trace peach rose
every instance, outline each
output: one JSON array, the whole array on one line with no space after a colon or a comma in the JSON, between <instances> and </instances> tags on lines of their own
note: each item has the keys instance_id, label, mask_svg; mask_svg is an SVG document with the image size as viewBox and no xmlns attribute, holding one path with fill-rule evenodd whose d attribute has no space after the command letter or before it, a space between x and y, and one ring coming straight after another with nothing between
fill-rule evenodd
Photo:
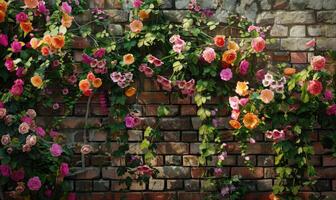
<instances>
[{"instance_id":1,"label":"peach rose","mask_svg":"<svg viewBox=\"0 0 336 200\"><path fill-rule=\"evenodd\" d=\"M251 45L252 43L252 49L253 47L254 51L258 53L258 52L262 52L265 48L266 47L266 43L264 39L262 37L258 37L253 39Z\"/></svg>"},{"instance_id":2,"label":"peach rose","mask_svg":"<svg viewBox=\"0 0 336 200\"><path fill-rule=\"evenodd\" d=\"M83 79L85 80L81 80L79 83L79 86L80 90L84 92L89 90L90 88L90 83L87 79Z\"/></svg>"},{"instance_id":3,"label":"peach rose","mask_svg":"<svg viewBox=\"0 0 336 200\"><path fill-rule=\"evenodd\" d=\"M51 43L53 47L57 49L61 49L64 45L65 43L65 39L64 35L56 35L58 36L53 36L51 39Z\"/></svg>"},{"instance_id":4,"label":"peach rose","mask_svg":"<svg viewBox=\"0 0 336 200\"><path fill-rule=\"evenodd\" d=\"M225 51L222 56L222 61L223 61L228 64L232 64L236 59L237 58L237 54L235 50L230 49L230 50Z\"/></svg>"},{"instance_id":5,"label":"peach rose","mask_svg":"<svg viewBox=\"0 0 336 200\"><path fill-rule=\"evenodd\" d=\"M38 5L39 1L37 0L24 0L25 5L29 8L32 9L36 8Z\"/></svg>"},{"instance_id":6,"label":"peach rose","mask_svg":"<svg viewBox=\"0 0 336 200\"><path fill-rule=\"evenodd\" d=\"M284 69L284 75L289 76L291 76L296 73L296 70L297 69L288 67Z\"/></svg>"},{"instance_id":7,"label":"peach rose","mask_svg":"<svg viewBox=\"0 0 336 200\"><path fill-rule=\"evenodd\" d=\"M6 116L7 112L6 108L0 108L0 119L2 119Z\"/></svg>"},{"instance_id":8,"label":"peach rose","mask_svg":"<svg viewBox=\"0 0 336 200\"><path fill-rule=\"evenodd\" d=\"M102 80L99 78L95 78L92 82L92 86L95 88L97 88L101 87L102 83Z\"/></svg>"},{"instance_id":9,"label":"peach rose","mask_svg":"<svg viewBox=\"0 0 336 200\"><path fill-rule=\"evenodd\" d=\"M130 23L130 28L132 32L137 33L141 32L143 28L143 23L139 20L135 20Z\"/></svg>"},{"instance_id":10,"label":"peach rose","mask_svg":"<svg viewBox=\"0 0 336 200\"><path fill-rule=\"evenodd\" d=\"M238 81L237 83L235 92L241 96L245 96L248 95L248 91L249 87L248 86L249 83L244 81L245 82L242 82Z\"/></svg>"},{"instance_id":11,"label":"peach rose","mask_svg":"<svg viewBox=\"0 0 336 200\"><path fill-rule=\"evenodd\" d=\"M33 30L32 23L29 21L25 21L27 22L20 22L20 28L25 32L23 33L28 33L32 31Z\"/></svg>"},{"instance_id":12,"label":"peach rose","mask_svg":"<svg viewBox=\"0 0 336 200\"><path fill-rule=\"evenodd\" d=\"M37 38L33 38L30 40L30 44L33 49L37 49L39 47L40 43L40 42Z\"/></svg>"},{"instance_id":13,"label":"peach rose","mask_svg":"<svg viewBox=\"0 0 336 200\"><path fill-rule=\"evenodd\" d=\"M24 134L28 133L30 128L29 124L25 122L24 122L20 124L18 129L19 133Z\"/></svg>"},{"instance_id":14,"label":"peach rose","mask_svg":"<svg viewBox=\"0 0 336 200\"><path fill-rule=\"evenodd\" d=\"M137 91L135 87L130 87L125 91L125 95L128 97L134 96L136 92Z\"/></svg>"},{"instance_id":15,"label":"peach rose","mask_svg":"<svg viewBox=\"0 0 336 200\"><path fill-rule=\"evenodd\" d=\"M87 80L92 81L96 79L95 75L91 72L90 71L87 75Z\"/></svg>"},{"instance_id":16,"label":"peach rose","mask_svg":"<svg viewBox=\"0 0 336 200\"><path fill-rule=\"evenodd\" d=\"M69 28L71 27L73 19L74 19L74 17L64 13L62 16L62 18L61 22L64 27Z\"/></svg>"},{"instance_id":17,"label":"peach rose","mask_svg":"<svg viewBox=\"0 0 336 200\"><path fill-rule=\"evenodd\" d=\"M202 52L202 56L205 61L209 63L212 63L216 58L216 53L214 49L209 47L206 47L204 51Z\"/></svg>"},{"instance_id":18,"label":"peach rose","mask_svg":"<svg viewBox=\"0 0 336 200\"><path fill-rule=\"evenodd\" d=\"M239 46L236 42L232 41L229 41L228 44L228 49L232 50L237 51L241 48Z\"/></svg>"},{"instance_id":19,"label":"peach rose","mask_svg":"<svg viewBox=\"0 0 336 200\"><path fill-rule=\"evenodd\" d=\"M1 1L0 4L0 11L4 12L5 14L7 12L7 8L8 6L7 2L3 1Z\"/></svg>"},{"instance_id":20,"label":"peach rose","mask_svg":"<svg viewBox=\"0 0 336 200\"><path fill-rule=\"evenodd\" d=\"M145 20L149 18L149 13L148 12L144 10L140 10L138 14L139 18L144 21Z\"/></svg>"},{"instance_id":21,"label":"peach rose","mask_svg":"<svg viewBox=\"0 0 336 200\"><path fill-rule=\"evenodd\" d=\"M85 155L86 155L92 152L93 151L93 147L89 145L83 145L81 148L81 153Z\"/></svg>"},{"instance_id":22,"label":"peach rose","mask_svg":"<svg viewBox=\"0 0 336 200\"><path fill-rule=\"evenodd\" d=\"M36 145L37 141L37 139L36 135L28 135L26 139L26 144L30 145L28 146L32 146Z\"/></svg>"},{"instance_id":23,"label":"peach rose","mask_svg":"<svg viewBox=\"0 0 336 200\"><path fill-rule=\"evenodd\" d=\"M51 46L52 41L52 37L49 35L45 35L42 40L43 42L44 43L50 46Z\"/></svg>"},{"instance_id":24,"label":"peach rose","mask_svg":"<svg viewBox=\"0 0 336 200\"><path fill-rule=\"evenodd\" d=\"M261 91L260 96L261 101L267 104L271 102L272 101L274 97L274 93L273 91L268 89L265 89Z\"/></svg>"},{"instance_id":25,"label":"peach rose","mask_svg":"<svg viewBox=\"0 0 336 200\"><path fill-rule=\"evenodd\" d=\"M214 44L218 47L224 47L225 43L225 36L223 35L216 35L213 40L214 40Z\"/></svg>"},{"instance_id":26,"label":"peach rose","mask_svg":"<svg viewBox=\"0 0 336 200\"><path fill-rule=\"evenodd\" d=\"M240 129L241 127L241 125L239 121L235 120L230 120L229 123L230 124L232 128L236 129Z\"/></svg>"},{"instance_id":27,"label":"peach rose","mask_svg":"<svg viewBox=\"0 0 336 200\"><path fill-rule=\"evenodd\" d=\"M26 116L27 114L30 118L34 119L37 115L35 110L33 109L28 109L26 113Z\"/></svg>"},{"instance_id":28,"label":"peach rose","mask_svg":"<svg viewBox=\"0 0 336 200\"><path fill-rule=\"evenodd\" d=\"M7 145L11 142L11 138L9 134L5 134L7 135L3 135L1 138L1 144L3 145Z\"/></svg>"},{"instance_id":29,"label":"peach rose","mask_svg":"<svg viewBox=\"0 0 336 200\"><path fill-rule=\"evenodd\" d=\"M43 86L43 81L40 75L36 75L32 77L31 80L32 85L37 88L41 88L42 84Z\"/></svg>"},{"instance_id":30,"label":"peach rose","mask_svg":"<svg viewBox=\"0 0 336 200\"><path fill-rule=\"evenodd\" d=\"M314 56L311 61L311 63L313 70L318 71L322 70L325 66L326 62L326 59L322 56Z\"/></svg>"},{"instance_id":31,"label":"peach rose","mask_svg":"<svg viewBox=\"0 0 336 200\"><path fill-rule=\"evenodd\" d=\"M133 54L127 54L123 56L123 61L126 65L130 65L134 63L135 60Z\"/></svg>"},{"instance_id":32,"label":"peach rose","mask_svg":"<svg viewBox=\"0 0 336 200\"><path fill-rule=\"evenodd\" d=\"M245 127L249 129L253 129L257 127L259 123L259 119L255 114L251 113L247 113L244 117L243 119L243 123Z\"/></svg>"}]
</instances>

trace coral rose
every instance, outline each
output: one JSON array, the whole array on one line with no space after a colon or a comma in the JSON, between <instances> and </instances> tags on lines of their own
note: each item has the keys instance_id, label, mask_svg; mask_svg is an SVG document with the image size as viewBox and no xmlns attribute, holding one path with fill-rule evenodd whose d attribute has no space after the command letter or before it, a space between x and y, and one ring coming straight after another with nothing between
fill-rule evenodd
<instances>
[{"instance_id":1,"label":"coral rose","mask_svg":"<svg viewBox=\"0 0 336 200\"><path fill-rule=\"evenodd\" d=\"M284 72L284 75L289 76L291 76L296 73L296 69L294 68L286 67L288 68L285 68L283 72Z\"/></svg>"},{"instance_id":2,"label":"coral rose","mask_svg":"<svg viewBox=\"0 0 336 200\"><path fill-rule=\"evenodd\" d=\"M44 43L50 46L51 46L52 41L52 37L49 35L44 35L44 36L42 40Z\"/></svg>"},{"instance_id":3,"label":"coral rose","mask_svg":"<svg viewBox=\"0 0 336 200\"><path fill-rule=\"evenodd\" d=\"M123 60L124 64L129 65L133 64L135 60L133 54L127 54L123 56Z\"/></svg>"},{"instance_id":4,"label":"coral rose","mask_svg":"<svg viewBox=\"0 0 336 200\"><path fill-rule=\"evenodd\" d=\"M271 102L272 101L274 97L274 93L273 91L268 89L265 89L261 91L260 96L261 101L267 104Z\"/></svg>"},{"instance_id":5,"label":"coral rose","mask_svg":"<svg viewBox=\"0 0 336 200\"><path fill-rule=\"evenodd\" d=\"M32 77L31 80L32 85L37 88L41 88L42 84L43 86L43 81L41 77L42 76L36 75Z\"/></svg>"},{"instance_id":6,"label":"coral rose","mask_svg":"<svg viewBox=\"0 0 336 200\"><path fill-rule=\"evenodd\" d=\"M63 14L62 17L62 18L61 22L64 27L69 28L71 27L73 19L74 19L74 17L67 14Z\"/></svg>"},{"instance_id":7,"label":"coral rose","mask_svg":"<svg viewBox=\"0 0 336 200\"><path fill-rule=\"evenodd\" d=\"M253 39L251 45L252 43L252 49L253 47L254 51L258 53L263 51L265 49L266 45L266 44L265 40L261 37L258 37Z\"/></svg>"},{"instance_id":8,"label":"coral rose","mask_svg":"<svg viewBox=\"0 0 336 200\"><path fill-rule=\"evenodd\" d=\"M79 89L83 92L84 92L90 89L90 82L86 79L82 80L79 82Z\"/></svg>"},{"instance_id":9,"label":"coral rose","mask_svg":"<svg viewBox=\"0 0 336 200\"><path fill-rule=\"evenodd\" d=\"M130 87L125 91L125 95L128 97L134 96L136 92L137 91L135 87Z\"/></svg>"},{"instance_id":10,"label":"coral rose","mask_svg":"<svg viewBox=\"0 0 336 200\"><path fill-rule=\"evenodd\" d=\"M135 20L130 23L130 28L132 32L137 33L141 32L143 28L143 23L139 20Z\"/></svg>"},{"instance_id":11,"label":"coral rose","mask_svg":"<svg viewBox=\"0 0 336 200\"><path fill-rule=\"evenodd\" d=\"M322 92L323 88L322 83L320 81L316 80L312 80L311 82L310 80L307 88L307 91L311 94L316 96L320 94Z\"/></svg>"},{"instance_id":12,"label":"coral rose","mask_svg":"<svg viewBox=\"0 0 336 200\"><path fill-rule=\"evenodd\" d=\"M225 51L222 56L222 61L228 64L232 64L236 59L237 58L237 54L235 50L230 49L230 50Z\"/></svg>"},{"instance_id":13,"label":"coral rose","mask_svg":"<svg viewBox=\"0 0 336 200\"><path fill-rule=\"evenodd\" d=\"M65 37L62 35L56 35L58 36L53 36L51 39L51 43L54 48L59 49L60 49L64 46L65 42Z\"/></svg>"},{"instance_id":14,"label":"coral rose","mask_svg":"<svg viewBox=\"0 0 336 200\"><path fill-rule=\"evenodd\" d=\"M96 78L94 74L91 72L90 71L87 75L87 80L92 81Z\"/></svg>"},{"instance_id":15,"label":"coral rose","mask_svg":"<svg viewBox=\"0 0 336 200\"><path fill-rule=\"evenodd\" d=\"M224 47L225 43L225 36L223 35L216 35L213 40L214 40L214 44L218 47Z\"/></svg>"},{"instance_id":16,"label":"coral rose","mask_svg":"<svg viewBox=\"0 0 336 200\"><path fill-rule=\"evenodd\" d=\"M314 56L311 61L311 63L313 70L318 71L322 70L325 66L326 62L326 59L322 56Z\"/></svg>"},{"instance_id":17,"label":"coral rose","mask_svg":"<svg viewBox=\"0 0 336 200\"><path fill-rule=\"evenodd\" d=\"M23 33L28 33L32 31L33 30L32 23L30 21L26 21L24 22L20 22L20 28L25 32Z\"/></svg>"},{"instance_id":18,"label":"coral rose","mask_svg":"<svg viewBox=\"0 0 336 200\"><path fill-rule=\"evenodd\" d=\"M140 10L138 14L139 18L144 21L145 20L149 18L149 13L148 12L144 10Z\"/></svg>"},{"instance_id":19,"label":"coral rose","mask_svg":"<svg viewBox=\"0 0 336 200\"><path fill-rule=\"evenodd\" d=\"M242 82L238 81L237 83L235 92L241 96L246 96L248 93L248 88L249 90L248 83L249 82Z\"/></svg>"},{"instance_id":20,"label":"coral rose","mask_svg":"<svg viewBox=\"0 0 336 200\"><path fill-rule=\"evenodd\" d=\"M229 123L230 124L232 128L236 129L240 129L241 127L241 125L239 121L235 120L230 120Z\"/></svg>"},{"instance_id":21,"label":"coral rose","mask_svg":"<svg viewBox=\"0 0 336 200\"><path fill-rule=\"evenodd\" d=\"M235 42L233 41L229 41L228 44L228 49L231 50L238 51L240 49L239 45Z\"/></svg>"},{"instance_id":22,"label":"coral rose","mask_svg":"<svg viewBox=\"0 0 336 200\"><path fill-rule=\"evenodd\" d=\"M92 82L92 86L95 88L97 88L101 87L102 83L102 80L99 78L95 78Z\"/></svg>"},{"instance_id":23,"label":"coral rose","mask_svg":"<svg viewBox=\"0 0 336 200\"><path fill-rule=\"evenodd\" d=\"M208 47L203 51L202 56L203 58L206 62L211 63L215 60L216 56L216 53L214 49L209 47Z\"/></svg>"},{"instance_id":24,"label":"coral rose","mask_svg":"<svg viewBox=\"0 0 336 200\"><path fill-rule=\"evenodd\" d=\"M257 127L259 123L259 119L255 114L251 113L247 113L244 117L243 119L243 123L245 127L249 129L253 129Z\"/></svg>"},{"instance_id":25,"label":"coral rose","mask_svg":"<svg viewBox=\"0 0 336 200\"><path fill-rule=\"evenodd\" d=\"M36 8L38 5L39 1L37 0L24 0L25 5L29 8L32 9Z\"/></svg>"},{"instance_id":26,"label":"coral rose","mask_svg":"<svg viewBox=\"0 0 336 200\"><path fill-rule=\"evenodd\" d=\"M50 54L50 50L49 47L45 46L44 45L41 49L41 54L44 56L48 56Z\"/></svg>"}]
</instances>

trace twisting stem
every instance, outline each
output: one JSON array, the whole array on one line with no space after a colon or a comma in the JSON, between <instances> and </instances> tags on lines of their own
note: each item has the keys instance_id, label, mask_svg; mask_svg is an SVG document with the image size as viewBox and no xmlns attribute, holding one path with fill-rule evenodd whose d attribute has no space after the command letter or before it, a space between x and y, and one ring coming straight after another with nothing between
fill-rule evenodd
<instances>
[{"instance_id":1,"label":"twisting stem","mask_svg":"<svg viewBox=\"0 0 336 200\"><path fill-rule=\"evenodd\" d=\"M83 137L83 143L85 144L87 143L87 139L86 135L87 133L88 119L90 110L90 106L92 98L93 95L91 94L88 99L86 107L85 120L84 130ZM82 168L85 168L85 156L86 155L82 154L81 155Z\"/></svg>"}]
</instances>

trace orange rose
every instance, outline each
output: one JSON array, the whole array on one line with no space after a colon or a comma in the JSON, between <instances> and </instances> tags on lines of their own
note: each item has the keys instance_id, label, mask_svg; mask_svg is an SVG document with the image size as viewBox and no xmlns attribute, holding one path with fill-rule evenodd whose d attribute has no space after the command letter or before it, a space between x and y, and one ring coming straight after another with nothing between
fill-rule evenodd
<instances>
[{"instance_id":1,"label":"orange rose","mask_svg":"<svg viewBox=\"0 0 336 200\"><path fill-rule=\"evenodd\" d=\"M50 50L49 47L45 46L44 45L41 49L41 52L43 56L48 56L50 54Z\"/></svg>"},{"instance_id":2,"label":"orange rose","mask_svg":"<svg viewBox=\"0 0 336 200\"><path fill-rule=\"evenodd\" d=\"M36 8L38 5L39 1L37 0L24 0L25 5L29 8L32 9Z\"/></svg>"},{"instance_id":3,"label":"orange rose","mask_svg":"<svg viewBox=\"0 0 336 200\"><path fill-rule=\"evenodd\" d=\"M241 125L239 121L235 120L230 120L229 123L230 124L232 128L236 129L240 129L241 127Z\"/></svg>"},{"instance_id":4,"label":"orange rose","mask_svg":"<svg viewBox=\"0 0 336 200\"><path fill-rule=\"evenodd\" d=\"M130 65L134 63L135 60L133 54L127 54L123 56L123 61L126 65Z\"/></svg>"},{"instance_id":5,"label":"orange rose","mask_svg":"<svg viewBox=\"0 0 336 200\"><path fill-rule=\"evenodd\" d=\"M243 123L245 127L249 129L253 129L257 127L259 123L259 119L255 114L251 113L247 113L244 117L243 119Z\"/></svg>"},{"instance_id":6,"label":"orange rose","mask_svg":"<svg viewBox=\"0 0 336 200\"><path fill-rule=\"evenodd\" d=\"M248 95L248 91L249 87L248 86L248 82L242 82L238 81L237 83L235 92L241 96L245 96Z\"/></svg>"},{"instance_id":7,"label":"orange rose","mask_svg":"<svg viewBox=\"0 0 336 200\"><path fill-rule=\"evenodd\" d=\"M62 18L61 22L64 27L69 28L71 27L73 19L74 19L74 17L64 13L62 17Z\"/></svg>"},{"instance_id":8,"label":"orange rose","mask_svg":"<svg viewBox=\"0 0 336 200\"><path fill-rule=\"evenodd\" d=\"M51 46L51 43L52 39L50 35L45 35L42 40L44 43L50 46Z\"/></svg>"},{"instance_id":9,"label":"orange rose","mask_svg":"<svg viewBox=\"0 0 336 200\"><path fill-rule=\"evenodd\" d=\"M260 94L260 98L263 102L267 104L271 102L272 101L274 97L274 93L273 91L268 89L263 89L265 90L262 90Z\"/></svg>"},{"instance_id":10,"label":"orange rose","mask_svg":"<svg viewBox=\"0 0 336 200\"><path fill-rule=\"evenodd\" d=\"M134 96L136 92L137 91L135 87L130 87L125 91L125 95L128 97Z\"/></svg>"},{"instance_id":11,"label":"orange rose","mask_svg":"<svg viewBox=\"0 0 336 200\"><path fill-rule=\"evenodd\" d=\"M94 88L98 88L101 87L102 83L102 80L99 78L95 78L92 82L92 84Z\"/></svg>"},{"instance_id":12,"label":"orange rose","mask_svg":"<svg viewBox=\"0 0 336 200\"><path fill-rule=\"evenodd\" d=\"M1 2L0 3L0 11L4 11L2 12L6 13L8 5L7 2L3 1Z\"/></svg>"},{"instance_id":13,"label":"orange rose","mask_svg":"<svg viewBox=\"0 0 336 200\"><path fill-rule=\"evenodd\" d=\"M149 18L149 13L148 13L144 10L140 10L138 14L139 18L144 21L145 20Z\"/></svg>"},{"instance_id":14,"label":"orange rose","mask_svg":"<svg viewBox=\"0 0 336 200\"><path fill-rule=\"evenodd\" d=\"M224 47L225 43L225 36L223 35L216 35L214 38L214 44L218 47Z\"/></svg>"},{"instance_id":15,"label":"orange rose","mask_svg":"<svg viewBox=\"0 0 336 200\"><path fill-rule=\"evenodd\" d=\"M0 10L0 23L4 22L5 21L6 13Z\"/></svg>"},{"instance_id":16,"label":"orange rose","mask_svg":"<svg viewBox=\"0 0 336 200\"><path fill-rule=\"evenodd\" d=\"M297 69L288 67L284 69L284 73L286 76L290 76L296 73L296 70Z\"/></svg>"},{"instance_id":17,"label":"orange rose","mask_svg":"<svg viewBox=\"0 0 336 200\"><path fill-rule=\"evenodd\" d=\"M231 49L226 51L225 51L222 56L222 61L223 61L228 64L231 64L236 60L237 56L236 51Z\"/></svg>"},{"instance_id":18,"label":"orange rose","mask_svg":"<svg viewBox=\"0 0 336 200\"><path fill-rule=\"evenodd\" d=\"M53 36L51 39L51 43L54 48L59 49L60 49L64 46L65 42L65 37L62 35L56 35L58 36Z\"/></svg>"},{"instance_id":19,"label":"orange rose","mask_svg":"<svg viewBox=\"0 0 336 200\"><path fill-rule=\"evenodd\" d=\"M89 90L90 88L90 83L87 79L83 79L85 80L81 80L79 83L79 86L80 90L84 92Z\"/></svg>"},{"instance_id":20,"label":"orange rose","mask_svg":"<svg viewBox=\"0 0 336 200\"><path fill-rule=\"evenodd\" d=\"M31 80L32 85L37 88L41 88L41 87L43 83L43 81L41 77L42 76L36 75L32 77Z\"/></svg>"},{"instance_id":21,"label":"orange rose","mask_svg":"<svg viewBox=\"0 0 336 200\"><path fill-rule=\"evenodd\" d=\"M37 38L33 38L30 40L30 44L33 49L37 49L39 47L40 43L40 42Z\"/></svg>"},{"instance_id":22,"label":"orange rose","mask_svg":"<svg viewBox=\"0 0 336 200\"><path fill-rule=\"evenodd\" d=\"M20 27L25 33L29 33L30 32L33 30L32 23L29 21L25 21L27 22L20 22Z\"/></svg>"},{"instance_id":23,"label":"orange rose","mask_svg":"<svg viewBox=\"0 0 336 200\"><path fill-rule=\"evenodd\" d=\"M236 42L232 41L229 41L228 44L228 49L232 50L237 51L241 48L239 46Z\"/></svg>"},{"instance_id":24,"label":"orange rose","mask_svg":"<svg viewBox=\"0 0 336 200\"><path fill-rule=\"evenodd\" d=\"M280 200L280 198L279 198L275 195L273 193L269 195L269 200Z\"/></svg>"},{"instance_id":25,"label":"orange rose","mask_svg":"<svg viewBox=\"0 0 336 200\"><path fill-rule=\"evenodd\" d=\"M139 20L135 20L130 23L130 28L132 32L137 33L141 32L143 27L143 23Z\"/></svg>"}]
</instances>

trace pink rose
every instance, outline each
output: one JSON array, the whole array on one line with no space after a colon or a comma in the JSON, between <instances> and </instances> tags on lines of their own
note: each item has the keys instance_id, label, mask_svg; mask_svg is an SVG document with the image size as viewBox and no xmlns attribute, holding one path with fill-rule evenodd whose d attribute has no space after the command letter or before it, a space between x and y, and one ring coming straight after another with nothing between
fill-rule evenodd
<instances>
[{"instance_id":1,"label":"pink rose","mask_svg":"<svg viewBox=\"0 0 336 200\"><path fill-rule=\"evenodd\" d=\"M38 12L43 13L41 14L48 15L49 14L49 10L47 9L44 1L39 1L38 7L37 8Z\"/></svg>"},{"instance_id":2,"label":"pink rose","mask_svg":"<svg viewBox=\"0 0 336 200\"><path fill-rule=\"evenodd\" d=\"M6 67L8 71L13 72L15 70L15 66L14 62L12 58L6 58L5 63L5 67Z\"/></svg>"},{"instance_id":3,"label":"pink rose","mask_svg":"<svg viewBox=\"0 0 336 200\"><path fill-rule=\"evenodd\" d=\"M45 130L41 127L37 127L35 130L38 136L39 134L40 137L44 137L46 133L45 134Z\"/></svg>"},{"instance_id":4,"label":"pink rose","mask_svg":"<svg viewBox=\"0 0 336 200\"><path fill-rule=\"evenodd\" d=\"M20 78L23 77L24 77L25 73L26 75L27 70L23 67L18 67L16 71L16 76Z\"/></svg>"},{"instance_id":5,"label":"pink rose","mask_svg":"<svg viewBox=\"0 0 336 200\"><path fill-rule=\"evenodd\" d=\"M16 17L16 21L19 22L26 22L28 19L28 15L26 13L22 12L21 12L17 14Z\"/></svg>"},{"instance_id":6,"label":"pink rose","mask_svg":"<svg viewBox=\"0 0 336 200\"><path fill-rule=\"evenodd\" d=\"M56 131L52 130L49 132L50 137L54 138L58 136L60 134Z\"/></svg>"},{"instance_id":7,"label":"pink rose","mask_svg":"<svg viewBox=\"0 0 336 200\"><path fill-rule=\"evenodd\" d=\"M282 130L280 131L276 129L272 131L272 138L275 140L281 140L285 139L285 132Z\"/></svg>"},{"instance_id":8,"label":"pink rose","mask_svg":"<svg viewBox=\"0 0 336 200\"><path fill-rule=\"evenodd\" d=\"M211 63L215 60L216 56L216 53L214 49L209 47L208 47L203 51L202 56L203 58L206 62Z\"/></svg>"},{"instance_id":9,"label":"pink rose","mask_svg":"<svg viewBox=\"0 0 336 200\"><path fill-rule=\"evenodd\" d=\"M123 75L119 72L114 72L110 74L110 77L113 82L119 82L121 80L122 76Z\"/></svg>"},{"instance_id":10,"label":"pink rose","mask_svg":"<svg viewBox=\"0 0 336 200\"><path fill-rule=\"evenodd\" d=\"M7 145L11 142L11 138L9 134L5 134L7 135L2 135L1 140L1 144L3 145Z\"/></svg>"},{"instance_id":11,"label":"pink rose","mask_svg":"<svg viewBox=\"0 0 336 200\"><path fill-rule=\"evenodd\" d=\"M14 96L21 96L23 92L23 86L21 85L13 85L11 89L10 88L10 93Z\"/></svg>"},{"instance_id":12,"label":"pink rose","mask_svg":"<svg viewBox=\"0 0 336 200\"><path fill-rule=\"evenodd\" d=\"M316 43L315 39L313 39L309 41L306 43L306 46L310 48L310 47L314 47L316 44Z\"/></svg>"},{"instance_id":13,"label":"pink rose","mask_svg":"<svg viewBox=\"0 0 336 200\"><path fill-rule=\"evenodd\" d=\"M22 48L22 44L21 43L17 41L13 41L11 44L11 48L13 52L13 53L17 53L21 52Z\"/></svg>"},{"instance_id":14,"label":"pink rose","mask_svg":"<svg viewBox=\"0 0 336 200\"><path fill-rule=\"evenodd\" d=\"M232 110L231 114L231 118L235 120L239 120L238 119L240 115L240 110L239 110L233 109L235 110Z\"/></svg>"},{"instance_id":15,"label":"pink rose","mask_svg":"<svg viewBox=\"0 0 336 200\"><path fill-rule=\"evenodd\" d=\"M0 119L2 119L6 116L7 112L6 108L0 108Z\"/></svg>"},{"instance_id":16,"label":"pink rose","mask_svg":"<svg viewBox=\"0 0 336 200\"><path fill-rule=\"evenodd\" d=\"M318 71L322 70L325 66L326 62L326 59L322 56L314 56L311 61L311 63L313 70Z\"/></svg>"},{"instance_id":17,"label":"pink rose","mask_svg":"<svg viewBox=\"0 0 336 200\"><path fill-rule=\"evenodd\" d=\"M61 176L65 177L66 176L69 174L69 168L68 163L61 163L59 170Z\"/></svg>"},{"instance_id":18,"label":"pink rose","mask_svg":"<svg viewBox=\"0 0 336 200\"><path fill-rule=\"evenodd\" d=\"M94 57L97 58L101 58L105 55L106 49L104 48L100 48L94 52Z\"/></svg>"},{"instance_id":19,"label":"pink rose","mask_svg":"<svg viewBox=\"0 0 336 200\"><path fill-rule=\"evenodd\" d=\"M324 92L324 96L325 100L329 101L333 99L334 97L333 92L331 90L327 90Z\"/></svg>"},{"instance_id":20,"label":"pink rose","mask_svg":"<svg viewBox=\"0 0 336 200\"><path fill-rule=\"evenodd\" d=\"M220 76L222 80L227 81L229 81L232 77L232 72L230 68L225 68L227 69L223 69L220 73Z\"/></svg>"},{"instance_id":21,"label":"pink rose","mask_svg":"<svg viewBox=\"0 0 336 200\"><path fill-rule=\"evenodd\" d=\"M76 194L72 192L70 192L67 197L67 200L76 200L77 198L76 199Z\"/></svg>"},{"instance_id":22,"label":"pink rose","mask_svg":"<svg viewBox=\"0 0 336 200\"><path fill-rule=\"evenodd\" d=\"M6 47L8 46L8 36L4 34L0 34L0 45Z\"/></svg>"},{"instance_id":23,"label":"pink rose","mask_svg":"<svg viewBox=\"0 0 336 200\"><path fill-rule=\"evenodd\" d=\"M258 38L254 38L252 41L252 47L254 50L254 51L258 53L263 51L266 46L266 44L265 40L261 37L256 37Z\"/></svg>"},{"instance_id":24,"label":"pink rose","mask_svg":"<svg viewBox=\"0 0 336 200\"><path fill-rule=\"evenodd\" d=\"M11 174L11 169L9 165L7 164L1 164L0 167L0 171L1 175L5 177L9 177Z\"/></svg>"},{"instance_id":25,"label":"pink rose","mask_svg":"<svg viewBox=\"0 0 336 200\"><path fill-rule=\"evenodd\" d=\"M253 32L251 31L256 30L258 33L260 31L260 27L252 25L251 24L248 28L248 32Z\"/></svg>"},{"instance_id":26,"label":"pink rose","mask_svg":"<svg viewBox=\"0 0 336 200\"><path fill-rule=\"evenodd\" d=\"M16 182L18 182L24 179L25 173L23 169L18 169L20 170L13 171L11 175L11 179Z\"/></svg>"},{"instance_id":27,"label":"pink rose","mask_svg":"<svg viewBox=\"0 0 336 200\"><path fill-rule=\"evenodd\" d=\"M239 98L236 96L232 97L229 97L229 101L230 107L234 110L239 110Z\"/></svg>"},{"instance_id":28,"label":"pink rose","mask_svg":"<svg viewBox=\"0 0 336 200\"><path fill-rule=\"evenodd\" d=\"M81 153L85 155L86 155L92 152L93 151L93 147L90 145L83 145L81 148Z\"/></svg>"},{"instance_id":29,"label":"pink rose","mask_svg":"<svg viewBox=\"0 0 336 200\"><path fill-rule=\"evenodd\" d=\"M334 104L330 106L327 108L326 114L330 116L332 115L336 115L336 104Z\"/></svg>"},{"instance_id":30,"label":"pink rose","mask_svg":"<svg viewBox=\"0 0 336 200\"><path fill-rule=\"evenodd\" d=\"M243 106L245 106L249 101L249 99L247 98L242 98L239 100L239 104Z\"/></svg>"},{"instance_id":31,"label":"pink rose","mask_svg":"<svg viewBox=\"0 0 336 200\"><path fill-rule=\"evenodd\" d=\"M241 61L239 68L239 73L242 75L246 75L248 71L249 67L249 62L245 60Z\"/></svg>"},{"instance_id":32,"label":"pink rose","mask_svg":"<svg viewBox=\"0 0 336 200\"><path fill-rule=\"evenodd\" d=\"M20 124L18 129L19 133L24 134L28 133L30 128L29 124L25 122L24 122Z\"/></svg>"},{"instance_id":33,"label":"pink rose","mask_svg":"<svg viewBox=\"0 0 336 200\"><path fill-rule=\"evenodd\" d=\"M323 88L322 83L320 81L316 80L311 80L313 81L309 81L309 84L307 89L309 93L316 96L317 95L318 95L322 92Z\"/></svg>"},{"instance_id":34,"label":"pink rose","mask_svg":"<svg viewBox=\"0 0 336 200\"><path fill-rule=\"evenodd\" d=\"M59 144L55 143L50 147L50 152L53 157L59 157L62 153L63 152L62 148Z\"/></svg>"},{"instance_id":35,"label":"pink rose","mask_svg":"<svg viewBox=\"0 0 336 200\"><path fill-rule=\"evenodd\" d=\"M125 117L125 126L128 128L134 128L135 124L134 119L132 116L128 115Z\"/></svg>"},{"instance_id":36,"label":"pink rose","mask_svg":"<svg viewBox=\"0 0 336 200\"><path fill-rule=\"evenodd\" d=\"M136 8L140 8L143 3L143 1L139 0L134 0L133 3L133 7Z\"/></svg>"},{"instance_id":37,"label":"pink rose","mask_svg":"<svg viewBox=\"0 0 336 200\"><path fill-rule=\"evenodd\" d=\"M72 11L72 7L66 2L62 2L61 6L61 10L63 13L70 14Z\"/></svg>"},{"instance_id":38,"label":"pink rose","mask_svg":"<svg viewBox=\"0 0 336 200\"><path fill-rule=\"evenodd\" d=\"M31 119L34 119L37 115L35 110L33 109L28 109L26 113Z\"/></svg>"},{"instance_id":39,"label":"pink rose","mask_svg":"<svg viewBox=\"0 0 336 200\"><path fill-rule=\"evenodd\" d=\"M32 147L32 146L36 145L37 141L37 137L34 135L28 135L26 139L26 144L27 144Z\"/></svg>"},{"instance_id":40,"label":"pink rose","mask_svg":"<svg viewBox=\"0 0 336 200\"><path fill-rule=\"evenodd\" d=\"M36 176L31 178L28 181L27 185L29 189L33 191L37 191L41 188L42 184L40 178Z\"/></svg>"}]
</instances>

